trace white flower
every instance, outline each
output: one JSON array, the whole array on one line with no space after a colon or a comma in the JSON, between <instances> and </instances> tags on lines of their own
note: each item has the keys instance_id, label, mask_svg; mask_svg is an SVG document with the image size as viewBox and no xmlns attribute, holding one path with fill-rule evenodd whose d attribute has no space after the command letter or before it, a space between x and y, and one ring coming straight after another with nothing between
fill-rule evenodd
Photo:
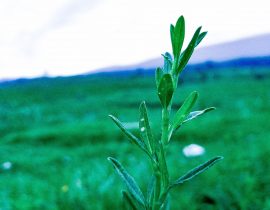
<instances>
[{"instance_id":1,"label":"white flower","mask_svg":"<svg viewBox=\"0 0 270 210\"><path fill-rule=\"evenodd\" d=\"M191 144L189 145L184 147L183 150L183 154L187 157L193 157L203 155L205 153L205 149L201 146L196 144Z\"/></svg>"}]
</instances>

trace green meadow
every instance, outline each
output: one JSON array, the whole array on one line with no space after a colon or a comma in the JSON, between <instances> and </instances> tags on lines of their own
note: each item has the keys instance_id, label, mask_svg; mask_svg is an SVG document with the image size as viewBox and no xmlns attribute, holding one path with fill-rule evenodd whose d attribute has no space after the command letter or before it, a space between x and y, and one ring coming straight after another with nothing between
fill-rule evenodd
<instances>
[{"instance_id":1,"label":"green meadow","mask_svg":"<svg viewBox=\"0 0 270 210\"><path fill-rule=\"evenodd\" d=\"M137 180L144 191L150 178L150 164L145 160L144 153L134 147L109 118L108 113L117 116L135 135L139 134L136 122L139 118L138 108L141 101L146 101L155 137L160 137L160 104L155 89L154 76L127 75L112 76L93 75L78 77L56 78L44 78L0 84L0 210L28 209L71 210L90 210L122 209L121 190L125 187L107 159L108 156L116 157ZM259 77L246 70L219 69L217 75L206 73L203 79L195 75L188 75L182 78L181 83L174 98L175 103L174 112L192 90L197 90L200 95L194 110L200 110L214 105L217 109L185 124L173 137L168 152L168 166L172 180L193 167L217 155L223 156L224 160L194 179L191 183L187 182L175 189L171 196L173 210L185 209L192 210L270 210L270 202L270 69L261 69ZM182 151L183 147L192 143L199 144L205 148L205 154L195 157L185 157Z\"/></svg>"}]
</instances>

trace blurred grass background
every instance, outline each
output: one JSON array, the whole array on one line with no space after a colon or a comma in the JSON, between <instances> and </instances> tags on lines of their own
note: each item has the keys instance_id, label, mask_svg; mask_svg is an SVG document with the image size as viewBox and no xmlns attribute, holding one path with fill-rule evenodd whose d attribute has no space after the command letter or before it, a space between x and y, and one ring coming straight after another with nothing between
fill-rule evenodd
<instances>
[{"instance_id":1,"label":"blurred grass background","mask_svg":"<svg viewBox=\"0 0 270 210\"><path fill-rule=\"evenodd\" d=\"M116 157L137 180L145 192L151 169L143 153L131 144L107 116L113 114L130 125L133 132L137 135L136 122L139 116L138 107L141 101L146 100L155 137L160 137L160 105L156 94L154 76L142 75L128 76L107 76L97 75L63 78L42 78L31 80L21 80L0 84L0 210L19 209L27 209L100 210L121 208L121 190L124 186L106 158L110 156ZM194 110L214 106L218 109L184 125L173 138L168 153L168 164L172 180L198 164L216 155L225 156L224 160L203 174L172 191L172 209L229 209L266 210L270 209L270 143L270 69L260 69L260 76L256 76L249 70L222 69L214 73L207 73L200 77L195 75L184 77L174 99L174 112L192 90L196 90L201 94ZM192 143L200 144L207 152L202 156L190 158L185 157L182 152L183 147ZM7 162L11 163L11 168L4 167Z\"/></svg>"}]
</instances>

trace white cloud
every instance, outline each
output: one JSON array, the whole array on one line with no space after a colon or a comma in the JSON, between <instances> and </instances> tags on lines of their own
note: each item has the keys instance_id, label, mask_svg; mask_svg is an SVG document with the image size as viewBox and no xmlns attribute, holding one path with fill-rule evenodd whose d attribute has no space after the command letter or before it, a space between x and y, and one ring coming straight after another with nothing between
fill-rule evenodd
<instances>
[{"instance_id":1,"label":"white cloud","mask_svg":"<svg viewBox=\"0 0 270 210\"><path fill-rule=\"evenodd\" d=\"M270 31L268 21L270 17L268 0L257 0L256 2L247 0L238 0L216 1L212 0L198 1L192 0L188 1L170 0L166 1L158 0L138 0L134 1L118 0L41 0L37 1L31 0L20 1L16 0L1 1L0 18L0 77L36 76L41 74L45 71L52 75L64 75L81 73L98 68L114 65L134 63L157 56L166 50L170 50L169 35L169 24L174 22L181 13L186 17L187 37L188 41L197 26L202 25L204 29L209 31L208 37L203 44L205 45L266 32Z\"/></svg>"}]
</instances>

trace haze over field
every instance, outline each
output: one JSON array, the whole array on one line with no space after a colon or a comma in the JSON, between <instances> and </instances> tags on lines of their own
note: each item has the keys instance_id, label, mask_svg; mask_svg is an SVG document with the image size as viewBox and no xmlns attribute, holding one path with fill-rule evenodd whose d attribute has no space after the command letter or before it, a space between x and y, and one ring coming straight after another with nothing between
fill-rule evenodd
<instances>
[{"instance_id":1,"label":"haze over field","mask_svg":"<svg viewBox=\"0 0 270 210\"><path fill-rule=\"evenodd\" d=\"M270 17L268 0L248 1L240 0L236 1L230 0L222 2L209 0L201 1L192 0L183 2L176 0L151 0L147 1L141 0L134 1L114 0L79 0L75 1L69 0L56 0L52 3L44 0L37 1L31 0L20 1L15 0L1 2L0 15L0 78L33 77L45 74L52 75L70 75L83 73L110 66L119 65L129 65L157 57L166 50L170 50L169 29L169 24L175 22L179 15L184 15L186 19L187 35L187 41L191 38L192 34L198 26L202 25L204 30L210 31L201 46L203 47L262 34L270 33L269 21Z\"/></svg>"},{"instance_id":2,"label":"haze over field","mask_svg":"<svg viewBox=\"0 0 270 210\"><path fill-rule=\"evenodd\" d=\"M235 59L244 58L252 58L259 57L270 56L270 34L263 34L265 35L260 35L229 42L219 44L215 44L197 49L194 53L190 60L189 64L195 64L202 63L207 61L220 62L227 61ZM158 57L143 61L132 65L114 66L108 68L104 68L97 71L103 71L126 70L130 70L142 68L155 68L163 65L163 56Z\"/></svg>"}]
</instances>

